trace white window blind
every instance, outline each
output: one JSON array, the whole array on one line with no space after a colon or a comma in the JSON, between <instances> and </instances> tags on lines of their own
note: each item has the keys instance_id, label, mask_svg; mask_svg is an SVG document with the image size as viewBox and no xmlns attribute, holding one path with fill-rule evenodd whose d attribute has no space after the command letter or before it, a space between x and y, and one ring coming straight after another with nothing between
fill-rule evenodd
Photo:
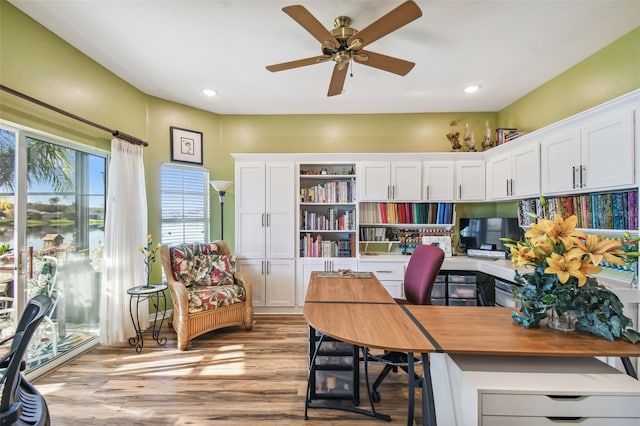
<instances>
[{"instance_id":1,"label":"white window blind","mask_svg":"<svg viewBox=\"0 0 640 426\"><path fill-rule=\"evenodd\" d=\"M209 172L205 169L166 164L162 164L161 170L162 244L176 244L186 242L205 242L209 240L210 209L209 204Z\"/></svg>"}]
</instances>

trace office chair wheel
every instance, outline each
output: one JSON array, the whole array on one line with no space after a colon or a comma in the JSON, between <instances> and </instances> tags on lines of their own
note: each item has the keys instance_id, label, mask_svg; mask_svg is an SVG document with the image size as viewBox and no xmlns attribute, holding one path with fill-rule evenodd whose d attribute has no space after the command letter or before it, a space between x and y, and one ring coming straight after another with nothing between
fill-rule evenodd
<instances>
[{"instance_id":1,"label":"office chair wheel","mask_svg":"<svg viewBox=\"0 0 640 426\"><path fill-rule=\"evenodd\" d=\"M377 391L372 391L370 397L371 395L371 400L376 403L379 402L380 402L381 398L380 397L380 393Z\"/></svg>"}]
</instances>

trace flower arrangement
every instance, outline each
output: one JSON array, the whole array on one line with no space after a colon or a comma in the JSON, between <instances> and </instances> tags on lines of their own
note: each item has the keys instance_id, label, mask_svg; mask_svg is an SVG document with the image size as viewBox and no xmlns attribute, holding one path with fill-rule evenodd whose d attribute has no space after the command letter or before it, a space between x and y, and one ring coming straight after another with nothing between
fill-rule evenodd
<instances>
[{"instance_id":1,"label":"flower arrangement","mask_svg":"<svg viewBox=\"0 0 640 426\"><path fill-rule=\"evenodd\" d=\"M152 266L156 259L157 250L161 247L161 242L154 246L152 244L153 242L151 234L147 234L147 242L146 246L140 246L138 249L144 256L145 269L146 273L147 284L145 285L149 286L149 279Z\"/></svg>"},{"instance_id":2,"label":"flower arrangement","mask_svg":"<svg viewBox=\"0 0 640 426\"><path fill-rule=\"evenodd\" d=\"M623 242L598 235L588 235L576 229L577 219L575 215L565 219L556 213L553 219L542 219L532 225L521 241L514 241L508 238L502 239L510 250L512 264L516 267L515 281L521 285L514 290L514 296L521 304L520 313L512 312L513 320L526 328L535 327L545 318L550 310L561 316L568 312L575 313L575 328L601 336L609 340L624 337L634 343L640 341L640 334L632 329L632 320L623 314L623 305L615 294L605 287L599 284L593 276L603 269L598 265L604 260L610 264L624 264L627 256L637 256L637 253L627 252L621 248ZM521 274L517 268L531 268L533 272Z\"/></svg>"}]
</instances>

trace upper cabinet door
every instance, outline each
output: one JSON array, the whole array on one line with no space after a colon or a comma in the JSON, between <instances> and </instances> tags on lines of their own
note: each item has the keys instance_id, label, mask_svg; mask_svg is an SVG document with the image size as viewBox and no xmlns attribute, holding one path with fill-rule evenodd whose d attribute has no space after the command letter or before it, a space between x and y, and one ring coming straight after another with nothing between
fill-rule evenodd
<instances>
[{"instance_id":1,"label":"upper cabinet door","mask_svg":"<svg viewBox=\"0 0 640 426\"><path fill-rule=\"evenodd\" d=\"M423 180L422 199L429 202L452 202L455 198L455 174L453 161L444 161L428 162L423 162Z\"/></svg>"},{"instance_id":2,"label":"upper cabinet door","mask_svg":"<svg viewBox=\"0 0 640 426\"><path fill-rule=\"evenodd\" d=\"M541 187L543 194L558 194L574 192L579 189L580 147L580 132L579 128L571 128L545 137L541 145Z\"/></svg>"},{"instance_id":3,"label":"upper cabinet door","mask_svg":"<svg viewBox=\"0 0 640 426\"><path fill-rule=\"evenodd\" d=\"M266 256L270 258L293 258L295 253L295 208L294 204L295 196L295 175L293 163L267 163L266 168L265 198L266 228Z\"/></svg>"},{"instance_id":4,"label":"upper cabinet door","mask_svg":"<svg viewBox=\"0 0 640 426\"><path fill-rule=\"evenodd\" d=\"M541 181L543 194L562 194L586 192L597 190L621 189L635 185L634 112L633 106L626 106L584 120L572 128L554 133L544 138L541 147Z\"/></svg>"},{"instance_id":5,"label":"upper cabinet door","mask_svg":"<svg viewBox=\"0 0 640 426\"><path fill-rule=\"evenodd\" d=\"M582 186L589 189L604 189L634 184L635 180L634 171L634 110L630 108L624 108L612 112L598 119L589 122L583 126L581 130Z\"/></svg>"},{"instance_id":6,"label":"upper cabinet door","mask_svg":"<svg viewBox=\"0 0 640 426\"><path fill-rule=\"evenodd\" d=\"M362 201L382 201L391 199L390 176L390 163L386 162L364 162L360 164L360 170L358 173L358 179L359 191L358 198Z\"/></svg>"},{"instance_id":7,"label":"upper cabinet door","mask_svg":"<svg viewBox=\"0 0 640 426\"><path fill-rule=\"evenodd\" d=\"M487 199L507 199L511 194L511 188L513 183L512 168L512 156L510 152L498 155L491 158L487 161Z\"/></svg>"},{"instance_id":8,"label":"upper cabinet door","mask_svg":"<svg viewBox=\"0 0 640 426\"><path fill-rule=\"evenodd\" d=\"M265 227L266 223L265 208L265 163L236 163L236 190L235 194L236 212L235 220L236 226L236 232L235 251L238 256L249 257L265 257Z\"/></svg>"},{"instance_id":9,"label":"upper cabinet door","mask_svg":"<svg viewBox=\"0 0 640 426\"><path fill-rule=\"evenodd\" d=\"M456 161L456 200L463 201L481 201L485 200L485 162L482 160L471 160L467 161Z\"/></svg>"},{"instance_id":10,"label":"upper cabinet door","mask_svg":"<svg viewBox=\"0 0 640 426\"><path fill-rule=\"evenodd\" d=\"M417 161L415 162L395 162L391 163L391 199L401 201L421 201L422 173L422 162Z\"/></svg>"},{"instance_id":11,"label":"upper cabinet door","mask_svg":"<svg viewBox=\"0 0 640 426\"><path fill-rule=\"evenodd\" d=\"M512 180L510 184L511 193L510 194L512 198L516 198L537 197L540 192L540 147L539 140L527 140L527 145L512 152Z\"/></svg>"}]
</instances>

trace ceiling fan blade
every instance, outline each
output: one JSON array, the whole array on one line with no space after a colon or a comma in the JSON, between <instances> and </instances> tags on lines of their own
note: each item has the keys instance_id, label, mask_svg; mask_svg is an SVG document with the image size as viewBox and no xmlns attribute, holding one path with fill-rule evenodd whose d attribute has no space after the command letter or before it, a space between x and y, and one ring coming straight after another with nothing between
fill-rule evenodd
<instances>
[{"instance_id":1,"label":"ceiling fan blade","mask_svg":"<svg viewBox=\"0 0 640 426\"><path fill-rule=\"evenodd\" d=\"M266 69L272 72L275 72L300 67L326 62L332 58L329 56L325 55L323 56L318 56L307 58L297 60L283 63L266 66Z\"/></svg>"},{"instance_id":2,"label":"ceiling fan blade","mask_svg":"<svg viewBox=\"0 0 640 426\"><path fill-rule=\"evenodd\" d=\"M337 63L334 67L328 91L327 96L331 96L340 95L342 92L348 69L348 63Z\"/></svg>"},{"instance_id":3,"label":"ceiling fan blade","mask_svg":"<svg viewBox=\"0 0 640 426\"><path fill-rule=\"evenodd\" d=\"M336 50L341 45L336 38L332 35L330 31L326 28L304 7L300 5L292 5L281 9L311 34L314 38L320 42L322 46L330 49L331 50Z\"/></svg>"},{"instance_id":4,"label":"ceiling fan blade","mask_svg":"<svg viewBox=\"0 0 640 426\"><path fill-rule=\"evenodd\" d=\"M409 73L415 65L415 63L373 52L361 50L352 56L352 58L355 62L399 75L403 76Z\"/></svg>"},{"instance_id":5,"label":"ceiling fan blade","mask_svg":"<svg viewBox=\"0 0 640 426\"><path fill-rule=\"evenodd\" d=\"M390 12L352 36L347 41L347 46L352 49L360 49L369 44L422 16L422 12L414 1L409 0L399 6Z\"/></svg>"}]
</instances>

